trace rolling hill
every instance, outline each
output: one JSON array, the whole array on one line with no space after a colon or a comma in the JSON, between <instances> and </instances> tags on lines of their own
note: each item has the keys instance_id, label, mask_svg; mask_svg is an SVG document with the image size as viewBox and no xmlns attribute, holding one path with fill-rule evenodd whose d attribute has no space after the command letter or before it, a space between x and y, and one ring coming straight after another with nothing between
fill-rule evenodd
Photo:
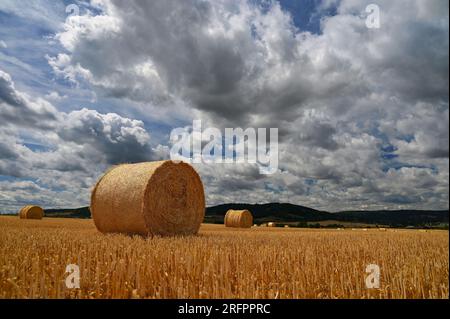
<instances>
[{"instance_id":1,"label":"rolling hill","mask_svg":"<svg viewBox=\"0 0 450 319\"><path fill-rule=\"evenodd\" d=\"M66 209L45 209L43 214L47 217L71 218L91 218L91 214L89 208L90 207L80 207L82 208Z\"/></svg>"},{"instance_id":2,"label":"rolling hill","mask_svg":"<svg viewBox=\"0 0 450 319\"><path fill-rule=\"evenodd\" d=\"M222 223L225 214L228 209L247 209L251 211L257 224L270 221L277 222L317 222L330 220L341 222L359 223L397 227L406 227L410 226L415 227L448 224L449 220L449 210L440 211L428 210L389 210L367 211L346 211L334 213L316 210L306 207L292 204L274 203L266 204L227 204L210 207L207 207L205 221L216 223Z\"/></svg>"},{"instance_id":3,"label":"rolling hill","mask_svg":"<svg viewBox=\"0 0 450 319\"><path fill-rule=\"evenodd\" d=\"M334 213L316 210L308 207L286 203L249 204L241 203L233 203L214 206L206 208L205 222L210 223L223 223L223 219L228 209L247 209L251 211L254 217L254 221L258 224L270 221L281 223L298 223L304 225L307 223L315 223L325 221L332 221L348 223L361 223L373 225L381 225L393 227L434 227L438 226L443 227L449 223L449 210L438 211L432 210L390 210L368 211L346 211ZM44 214L48 217L91 218L90 214L89 207L82 207L73 209L46 209Z\"/></svg>"}]
</instances>

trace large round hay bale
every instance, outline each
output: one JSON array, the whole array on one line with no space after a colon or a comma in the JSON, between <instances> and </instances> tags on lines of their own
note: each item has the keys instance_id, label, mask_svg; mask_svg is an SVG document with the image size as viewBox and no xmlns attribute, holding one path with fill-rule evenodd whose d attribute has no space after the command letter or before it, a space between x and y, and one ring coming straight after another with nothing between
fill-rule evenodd
<instances>
[{"instance_id":1,"label":"large round hay bale","mask_svg":"<svg viewBox=\"0 0 450 319\"><path fill-rule=\"evenodd\" d=\"M44 214L44 212L42 208L38 206L32 205L27 205L20 209L19 213L19 217L22 219L42 219Z\"/></svg>"},{"instance_id":2,"label":"large round hay bale","mask_svg":"<svg viewBox=\"0 0 450 319\"><path fill-rule=\"evenodd\" d=\"M97 229L103 233L116 233L137 234L146 236L157 235L165 236L176 235L187 235L197 233L204 218L205 210L205 199L202 181L196 171L189 164L181 162L177 163L170 161L159 161L133 164L125 164L113 167L102 176L95 186L92 192L90 210Z\"/></svg>"},{"instance_id":3,"label":"large round hay bale","mask_svg":"<svg viewBox=\"0 0 450 319\"><path fill-rule=\"evenodd\" d=\"M228 210L226 214L224 219L224 223L226 227L248 228L250 228L253 224L253 217L250 211L246 210Z\"/></svg>"}]
</instances>

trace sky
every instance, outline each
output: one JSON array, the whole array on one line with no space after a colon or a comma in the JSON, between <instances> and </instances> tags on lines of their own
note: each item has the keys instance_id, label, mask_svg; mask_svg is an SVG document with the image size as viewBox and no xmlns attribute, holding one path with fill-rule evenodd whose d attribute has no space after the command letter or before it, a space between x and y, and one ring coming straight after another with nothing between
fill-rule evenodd
<instances>
[{"instance_id":1,"label":"sky","mask_svg":"<svg viewBox=\"0 0 450 319\"><path fill-rule=\"evenodd\" d=\"M330 0L278 1L256 0L164 0L20 1L1 0L0 5L0 212L13 212L25 204L36 204L48 208L88 206L91 188L105 170L115 164L169 159L171 129L179 127L189 129L193 120L201 120L205 127L279 128L279 163L277 173L262 176L255 164L194 164L204 183L208 206L229 202L248 203L289 202L327 211L387 209L449 209L449 2L445 0ZM367 28L366 6L375 3L380 9L380 28Z\"/></svg>"}]
</instances>

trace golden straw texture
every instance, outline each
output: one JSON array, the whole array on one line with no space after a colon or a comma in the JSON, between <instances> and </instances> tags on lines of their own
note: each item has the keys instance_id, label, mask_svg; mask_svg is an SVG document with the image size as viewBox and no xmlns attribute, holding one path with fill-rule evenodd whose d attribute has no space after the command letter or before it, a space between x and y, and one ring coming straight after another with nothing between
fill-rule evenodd
<instances>
[{"instance_id":1,"label":"golden straw texture","mask_svg":"<svg viewBox=\"0 0 450 319\"><path fill-rule=\"evenodd\" d=\"M44 212L42 208L38 206L31 205L27 205L20 209L19 214L18 214L21 219L42 219L44 214Z\"/></svg>"},{"instance_id":2,"label":"golden straw texture","mask_svg":"<svg viewBox=\"0 0 450 319\"><path fill-rule=\"evenodd\" d=\"M29 206L25 206L20 209L18 214L19 218L24 219L22 218L26 218L25 217L23 213L25 208Z\"/></svg>"},{"instance_id":3,"label":"golden straw texture","mask_svg":"<svg viewBox=\"0 0 450 319\"><path fill-rule=\"evenodd\" d=\"M104 233L118 233L137 234L145 236L158 235L164 236L196 234L204 218L205 210L205 199L203 185L199 176L190 164L181 162L177 163L170 161L159 161L134 164L125 164L114 167L101 177L92 191L90 208L93 219L98 230Z\"/></svg>"},{"instance_id":4,"label":"golden straw texture","mask_svg":"<svg viewBox=\"0 0 450 319\"><path fill-rule=\"evenodd\" d=\"M253 224L253 217L250 211L246 210L228 210L225 216L224 223L226 227L248 228L250 228Z\"/></svg>"}]
</instances>

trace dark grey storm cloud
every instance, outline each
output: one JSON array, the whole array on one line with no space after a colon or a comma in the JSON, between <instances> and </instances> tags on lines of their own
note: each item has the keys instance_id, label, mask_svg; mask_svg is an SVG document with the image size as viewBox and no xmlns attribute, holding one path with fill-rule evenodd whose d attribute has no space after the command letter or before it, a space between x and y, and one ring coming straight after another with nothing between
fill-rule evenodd
<instances>
[{"instance_id":1,"label":"dark grey storm cloud","mask_svg":"<svg viewBox=\"0 0 450 319\"><path fill-rule=\"evenodd\" d=\"M100 152L108 164L116 164L126 162L134 162L152 159L151 148L149 142L150 138L141 121L125 118L114 113L102 114L96 111L84 108L78 111L67 113L57 111L50 103L42 99L37 102L32 101L22 93L16 90L10 76L0 70L1 117L3 124L8 126L15 125L25 129L40 130L52 128L52 132L56 133L61 142L69 142L86 147L85 154ZM5 158L14 158L18 157L17 153L10 147L0 143L0 154ZM61 163L52 169L67 170L77 170L82 168L78 162L70 165ZM77 156L84 156L80 151Z\"/></svg>"},{"instance_id":2,"label":"dark grey storm cloud","mask_svg":"<svg viewBox=\"0 0 450 319\"><path fill-rule=\"evenodd\" d=\"M99 16L82 16L67 20L65 30L55 37L69 52L49 59L55 73L74 80L88 82L102 94L148 103L164 106L181 101L196 111L193 115L207 120L208 124L220 127L278 127L280 134L280 176L258 180L246 177L246 172L235 172L225 167L216 167L213 172L201 167L207 185L212 189L211 201L225 201L233 186L254 189L254 196L266 200L268 190L286 190L282 193L274 191L280 198L299 195L292 191L296 187L309 196L296 196L301 201L327 202L339 197L341 201L375 203L394 202L388 199L405 197L404 205L426 189L419 181L421 172L434 181L434 196L444 207L449 204L442 193L448 178L448 2L443 0L423 1L378 1L382 14L381 29L368 29L365 24L365 6L372 2L347 0L336 2L338 15L323 18L320 34L311 34L295 28L289 15L275 1L263 10L253 1L133 1L126 3L114 1L99 1L104 14ZM391 162L383 156L383 148L387 145L392 149ZM433 200L422 197L422 204ZM384 186L387 180L391 181L389 188ZM396 175L397 183L390 180Z\"/></svg>"},{"instance_id":3,"label":"dark grey storm cloud","mask_svg":"<svg viewBox=\"0 0 450 319\"><path fill-rule=\"evenodd\" d=\"M39 98L34 102L25 94L16 89L10 75L0 70L0 91L1 95L0 106L1 123L0 130L0 175L27 180L22 182L6 181L0 182L0 203L3 209L19 206L26 202L42 203L47 206L70 207L86 203L89 192L97 176L109 166L126 162L145 161L151 160L161 155L154 154L150 144L150 137L141 121L126 118L114 113L103 114L86 108L68 113L59 111L47 101ZM22 135L32 136L36 143L44 143L40 149L35 149L23 142Z\"/></svg>"},{"instance_id":4,"label":"dark grey storm cloud","mask_svg":"<svg viewBox=\"0 0 450 319\"><path fill-rule=\"evenodd\" d=\"M279 126L282 121L291 123L300 117L303 109L321 108L338 117L343 117L355 110L362 116L369 117L375 109L398 108L419 101L448 102L448 26L444 25L445 16L433 7L443 7L443 1L435 0L427 7L423 8L420 0L408 5L402 2L380 1L383 12L383 29L376 31L366 28L364 19L347 13L365 10L365 1L356 5L350 1L342 1L340 15L324 20L322 37L300 32L291 24L289 16L275 3L267 13L245 1L170 1L134 2L117 1L105 2L106 15L74 17L67 24L67 31L60 33L57 38L72 54L53 58L51 62L55 70L72 78L78 76L88 80L105 94L140 101L162 101L176 95L193 107L213 117L217 124L224 121L229 124ZM385 105L385 98L398 98L398 105Z\"/></svg>"},{"instance_id":5,"label":"dark grey storm cloud","mask_svg":"<svg viewBox=\"0 0 450 319\"><path fill-rule=\"evenodd\" d=\"M277 127L280 133L279 171L271 176L259 176L255 166L198 165L207 191L209 204L231 201L289 201L324 209L371 208L448 208L448 126L448 52L449 48L448 0L377 0L382 16L380 29L368 29L365 24L365 7L374 1L326 1L337 5L337 15L322 17L320 34L312 34L296 28L290 15L275 1L261 9L257 1L235 0L137 1L95 0L96 11L70 17L54 38L65 49L48 59L54 75L91 89L99 96L109 97L140 110L144 121L159 123L160 109L178 115L184 126L201 117L206 125L217 127ZM32 102L19 92L14 93L11 80L4 75L0 85L2 121L10 127L22 128L52 115L59 119L50 122L54 127L41 137L51 144L60 143L56 150L33 155L37 159L25 161L31 150L15 146L19 141L10 141L0 147L6 159L0 162L3 171L19 166L26 176L34 166L52 168L51 179L42 174L38 178L51 186L57 178L59 184L66 188L72 185L90 185L92 176L70 179L70 166L62 165L74 156L87 172L95 168L92 162L106 165L124 161L137 161L167 156L167 145L152 150L143 122L87 109L68 113L53 111L48 101ZM28 109L29 118L17 117L16 110ZM251 199L245 198L237 189L251 190ZM20 154L16 161L11 161L13 154Z\"/></svg>"},{"instance_id":6,"label":"dark grey storm cloud","mask_svg":"<svg viewBox=\"0 0 450 319\"><path fill-rule=\"evenodd\" d=\"M65 116L57 132L61 139L74 143L88 147L85 151L88 153L99 151L104 155L108 164L115 164L129 162L136 162L147 161L153 159L152 152L149 142L150 138L141 121L133 120L125 118L113 113L101 114L96 111L83 108L82 110L72 112Z\"/></svg>"},{"instance_id":7,"label":"dark grey storm cloud","mask_svg":"<svg viewBox=\"0 0 450 319\"><path fill-rule=\"evenodd\" d=\"M30 100L27 96L16 91L10 75L0 70L0 124L3 125L35 126L45 128L49 128L56 119L56 110L47 102L41 99L34 101Z\"/></svg>"}]
</instances>

